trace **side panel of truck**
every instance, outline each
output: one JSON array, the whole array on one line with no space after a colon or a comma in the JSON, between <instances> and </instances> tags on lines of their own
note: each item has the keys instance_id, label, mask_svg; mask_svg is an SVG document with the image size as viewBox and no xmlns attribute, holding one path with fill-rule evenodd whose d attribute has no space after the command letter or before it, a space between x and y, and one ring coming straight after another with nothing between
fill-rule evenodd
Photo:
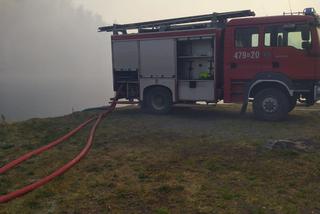
<instances>
[{"instance_id":1,"label":"side panel of truck","mask_svg":"<svg viewBox=\"0 0 320 214\"><path fill-rule=\"evenodd\" d=\"M115 71L133 71L138 70L139 66L139 51L138 47L139 45L138 41L116 41L118 42L113 42L113 67Z\"/></svg>"},{"instance_id":2,"label":"side panel of truck","mask_svg":"<svg viewBox=\"0 0 320 214\"><path fill-rule=\"evenodd\" d=\"M157 85L166 87L171 90L173 97L173 101L176 102L176 39L157 39L155 40L140 40L140 51L139 49L140 56L140 99L143 100L144 98L144 90L148 87Z\"/></svg>"},{"instance_id":3,"label":"side panel of truck","mask_svg":"<svg viewBox=\"0 0 320 214\"><path fill-rule=\"evenodd\" d=\"M217 40L221 39L221 30L216 30L196 31L190 31L171 33L165 33L155 34L156 38L151 38L149 34L131 37L127 35L116 37L112 40L113 54L113 62L114 84L115 91L120 84L127 85L121 94L121 98L145 100L146 91L153 87L158 86L166 88L171 91L173 102L178 102L201 101L214 102L218 99L216 94L217 76L223 76L217 72L223 72L217 64L217 60L220 59L221 53L217 53ZM135 87L138 87L138 94L135 94ZM206 73L209 75L203 77Z\"/></svg>"}]
</instances>

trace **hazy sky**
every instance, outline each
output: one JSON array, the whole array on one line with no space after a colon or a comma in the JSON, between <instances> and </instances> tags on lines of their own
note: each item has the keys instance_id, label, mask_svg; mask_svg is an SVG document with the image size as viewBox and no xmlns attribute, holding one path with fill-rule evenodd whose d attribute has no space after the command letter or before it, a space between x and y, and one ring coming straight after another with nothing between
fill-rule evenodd
<instances>
[{"instance_id":1,"label":"hazy sky","mask_svg":"<svg viewBox=\"0 0 320 214\"><path fill-rule=\"evenodd\" d=\"M320 12L320 0L237 0L160 0L83 0L73 0L76 4L81 5L97 13L102 16L105 22L110 23L123 23L149 20L194 15L216 12L225 12L235 10L252 9L260 16L271 15L280 15L285 11L290 12L289 1L291 4L292 11L303 11L304 8L309 7L313 7Z\"/></svg>"},{"instance_id":2,"label":"hazy sky","mask_svg":"<svg viewBox=\"0 0 320 214\"><path fill-rule=\"evenodd\" d=\"M105 24L99 17L83 9L74 7L69 0L0 0L0 112L9 120L22 120L34 117L41 117L58 116L71 113L73 109L77 111L88 107L105 105L108 97L113 97L110 46L110 39L107 35L96 32L98 27Z\"/></svg>"}]
</instances>

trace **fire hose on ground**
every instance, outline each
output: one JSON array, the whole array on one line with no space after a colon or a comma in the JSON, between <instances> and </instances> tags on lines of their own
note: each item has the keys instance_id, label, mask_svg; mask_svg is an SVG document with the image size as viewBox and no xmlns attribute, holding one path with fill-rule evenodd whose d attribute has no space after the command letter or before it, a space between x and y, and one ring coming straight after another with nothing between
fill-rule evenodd
<instances>
[{"instance_id":1,"label":"fire hose on ground","mask_svg":"<svg viewBox=\"0 0 320 214\"><path fill-rule=\"evenodd\" d=\"M117 95L112 99L113 101L109 107L106 107L106 110L98 115L94 116L83 123L73 130L68 133L62 137L44 146L32 151L25 154L13 161L5 165L0 168L0 175L6 172L25 161L46 151L51 149L61 143L69 139L88 125L94 121L95 122L91 129L85 146L77 156L73 159L49 175L40 179L33 183L24 187L9 193L0 196L0 203L5 203L24 195L36 189L37 189L46 184L55 178L61 175L67 171L81 160L89 151L93 143L93 141L96 130L102 119L109 115L115 109L117 102Z\"/></svg>"}]
</instances>

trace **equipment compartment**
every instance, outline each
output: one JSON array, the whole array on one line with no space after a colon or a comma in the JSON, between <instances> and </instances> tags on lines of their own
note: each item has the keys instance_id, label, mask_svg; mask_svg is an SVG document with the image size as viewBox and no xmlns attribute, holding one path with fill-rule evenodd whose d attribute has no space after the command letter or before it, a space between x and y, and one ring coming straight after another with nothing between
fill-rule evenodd
<instances>
[{"instance_id":1,"label":"equipment compartment","mask_svg":"<svg viewBox=\"0 0 320 214\"><path fill-rule=\"evenodd\" d=\"M183 38L177 40L177 60L178 80L195 80L204 79L208 80L209 79L214 80L214 74L215 70L214 65L214 37L194 37L190 38ZM207 72L207 76L203 75Z\"/></svg>"},{"instance_id":2,"label":"equipment compartment","mask_svg":"<svg viewBox=\"0 0 320 214\"><path fill-rule=\"evenodd\" d=\"M177 62L178 84L178 90L179 100L184 101L206 101L211 102L215 100L215 92L214 94L215 86L215 54L215 37L213 36L211 37L202 37L180 38L177 41Z\"/></svg>"}]
</instances>

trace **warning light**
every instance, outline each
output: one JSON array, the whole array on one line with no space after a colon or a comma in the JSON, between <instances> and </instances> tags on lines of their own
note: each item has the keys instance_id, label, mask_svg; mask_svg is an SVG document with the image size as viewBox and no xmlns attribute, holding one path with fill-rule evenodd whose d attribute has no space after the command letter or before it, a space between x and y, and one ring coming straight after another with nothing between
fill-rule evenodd
<instances>
[{"instance_id":1,"label":"warning light","mask_svg":"<svg viewBox=\"0 0 320 214\"><path fill-rule=\"evenodd\" d=\"M315 16L316 14L316 10L313 8L308 8L304 9L304 14L307 15Z\"/></svg>"}]
</instances>

